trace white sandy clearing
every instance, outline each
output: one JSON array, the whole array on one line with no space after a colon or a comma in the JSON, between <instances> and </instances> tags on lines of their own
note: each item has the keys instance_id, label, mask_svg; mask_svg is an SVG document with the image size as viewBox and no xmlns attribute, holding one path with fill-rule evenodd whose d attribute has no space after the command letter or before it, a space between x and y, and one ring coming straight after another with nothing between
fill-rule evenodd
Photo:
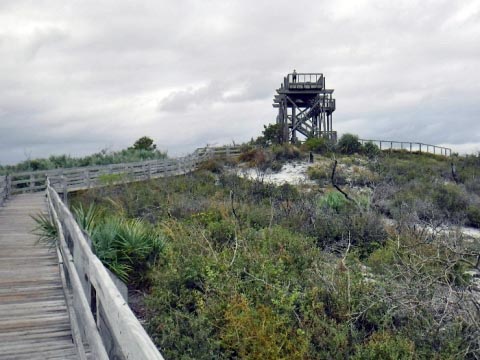
<instances>
[{"instance_id":1,"label":"white sandy clearing","mask_svg":"<svg viewBox=\"0 0 480 360\"><path fill-rule=\"evenodd\" d=\"M252 168L238 169L237 173L239 176L254 180L262 180L267 183L278 185L281 185L286 183L294 185L305 184L313 185L316 182L309 179L307 173L308 169L312 164L308 162L290 162L285 164L284 164L279 172L272 172L270 169L265 172L258 171L257 169Z\"/></svg>"}]
</instances>

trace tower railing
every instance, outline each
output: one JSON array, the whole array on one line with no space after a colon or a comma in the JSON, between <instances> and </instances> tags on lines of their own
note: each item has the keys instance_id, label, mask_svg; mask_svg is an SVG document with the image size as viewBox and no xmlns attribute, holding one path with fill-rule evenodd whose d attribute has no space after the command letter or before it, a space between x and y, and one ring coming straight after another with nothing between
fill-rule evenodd
<instances>
[{"instance_id":1,"label":"tower railing","mask_svg":"<svg viewBox=\"0 0 480 360\"><path fill-rule=\"evenodd\" d=\"M319 73L289 73L285 78L284 83L284 87L288 89L302 90L315 89L322 89L325 87L325 83L323 74Z\"/></svg>"}]
</instances>

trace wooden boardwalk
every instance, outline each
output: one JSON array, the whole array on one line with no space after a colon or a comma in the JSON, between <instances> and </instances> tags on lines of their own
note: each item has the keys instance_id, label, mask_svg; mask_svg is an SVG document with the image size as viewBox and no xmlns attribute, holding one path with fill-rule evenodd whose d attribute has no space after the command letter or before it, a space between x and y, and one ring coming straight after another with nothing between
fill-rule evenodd
<instances>
[{"instance_id":1,"label":"wooden boardwalk","mask_svg":"<svg viewBox=\"0 0 480 360\"><path fill-rule=\"evenodd\" d=\"M31 233L36 224L30 216L47 211L44 192L18 195L10 199L0 210L0 359L77 359L77 351L72 339L72 333L61 280L56 249L50 249L46 244L37 244L38 237Z\"/></svg>"}]
</instances>

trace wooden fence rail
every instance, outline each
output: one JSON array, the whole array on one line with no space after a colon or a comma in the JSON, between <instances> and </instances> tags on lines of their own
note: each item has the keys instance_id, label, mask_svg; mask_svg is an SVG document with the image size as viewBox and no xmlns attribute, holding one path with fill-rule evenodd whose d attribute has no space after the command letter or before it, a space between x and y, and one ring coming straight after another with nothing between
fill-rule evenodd
<instances>
[{"instance_id":1,"label":"wooden fence rail","mask_svg":"<svg viewBox=\"0 0 480 360\"><path fill-rule=\"evenodd\" d=\"M411 152L428 153L436 154L446 156L451 156L451 149L445 147L417 142L394 141L388 140L376 140L358 139L363 144L370 142L378 146L382 150L403 150Z\"/></svg>"},{"instance_id":2,"label":"wooden fence rail","mask_svg":"<svg viewBox=\"0 0 480 360\"><path fill-rule=\"evenodd\" d=\"M50 179L52 185L57 191L62 193L96 187L117 182L128 182L181 174L192 170L201 162L211 157L232 156L238 156L240 153L240 147L236 146L202 148L198 149L190 155L180 158L144 161L140 162L70 168L15 173L10 176L10 182L11 194L39 191L46 189L46 177Z\"/></svg>"},{"instance_id":3,"label":"wooden fence rail","mask_svg":"<svg viewBox=\"0 0 480 360\"><path fill-rule=\"evenodd\" d=\"M72 299L72 325L79 334L79 342L88 344L88 348L94 359L122 359L159 360L163 358L117 288L109 273L92 251L88 237L84 234L67 207L61 200L58 194L47 181L47 195L50 212L59 230L59 248L63 261L61 265L66 276L66 295Z\"/></svg>"}]
</instances>

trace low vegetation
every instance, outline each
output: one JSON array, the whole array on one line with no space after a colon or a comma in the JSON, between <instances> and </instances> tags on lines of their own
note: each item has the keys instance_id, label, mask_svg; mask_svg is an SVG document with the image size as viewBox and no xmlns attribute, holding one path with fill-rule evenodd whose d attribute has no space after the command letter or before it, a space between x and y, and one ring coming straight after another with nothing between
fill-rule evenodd
<instances>
[{"instance_id":1,"label":"low vegetation","mask_svg":"<svg viewBox=\"0 0 480 360\"><path fill-rule=\"evenodd\" d=\"M118 151L109 151L105 149L97 153L83 157L73 157L69 155L53 155L48 158L33 159L29 159L14 165L8 165L4 166L0 165L0 175L4 174L27 171L46 170L61 168L67 168L100 165L134 162L147 160L162 159L166 158L167 154L158 150L152 139L146 137L142 137L135 142L131 147Z\"/></svg>"},{"instance_id":2,"label":"low vegetation","mask_svg":"<svg viewBox=\"0 0 480 360\"><path fill-rule=\"evenodd\" d=\"M78 221L92 237L95 251L108 267L145 294L145 318L147 329L166 358L177 359L346 359L474 359L480 356L479 298L470 278L479 268L480 245L459 231L464 224L478 226L480 187L478 172L480 156L446 158L430 155L413 155L402 152L382 153L373 145L351 146L352 137L344 148L336 148L322 142L311 142L300 147L274 144L268 148L246 147L239 160L262 171L291 159L308 158L309 150L318 153L309 173L318 183L307 189L286 184L278 186L238 177L217 161L206 163L196 173L138 183L113 185L76 194L72 202ZM334 188L331 181L333 158L338 162L334 180L346 194Z\"/></svg>"}]
</instances>

